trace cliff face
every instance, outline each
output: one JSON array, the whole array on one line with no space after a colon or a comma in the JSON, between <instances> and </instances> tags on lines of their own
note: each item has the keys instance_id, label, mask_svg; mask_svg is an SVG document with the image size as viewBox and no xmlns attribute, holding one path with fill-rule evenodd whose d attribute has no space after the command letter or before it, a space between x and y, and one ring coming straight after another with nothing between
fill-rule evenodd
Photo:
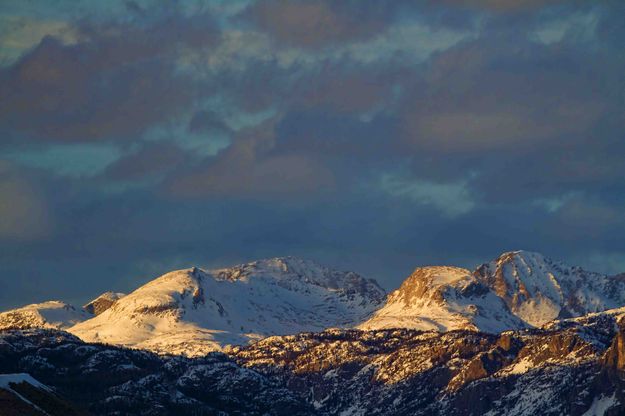
<instances>
[{"instance_id":1,"label":"cliff face","mask_svg":"<svg viewBox=\"0 0 625 416\"><path fill-rule=\"evenodd\" d=\"M615 308L625 305L625 283L622 277L590 272L576 266L570 266L537 253L524 251L506 252L494 260L478 267L473 274L476 279L494 291L504 302L513 314L528 324L537 327L555 319L564 319Z\"/></svg>"},{"instance_id":2,"label":"cliff face","mask_svg":"<svg viewBox=\"0 0 625 416\"><path fill-rule=\"evenodd\" d=\"M605 367L620 373L625 373L625 326L624 328L625 321L621 325L610 346L606 352L602 362Z\"/></svg>"}]
</instances>

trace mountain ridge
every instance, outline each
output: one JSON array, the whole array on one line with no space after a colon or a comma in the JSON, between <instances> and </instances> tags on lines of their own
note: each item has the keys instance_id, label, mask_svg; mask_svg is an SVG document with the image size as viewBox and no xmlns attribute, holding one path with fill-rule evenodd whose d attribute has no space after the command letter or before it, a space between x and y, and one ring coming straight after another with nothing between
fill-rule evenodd
<instances>
[{"instance_id":1,"label":"mountain ridge","mask_svg":"<svg viewBox=\"0 0 625 416\"><path fill-rule=\"evenodd\" d=\"M439 331L464 330L498 333L508 330L539 328L554 320L578 317L625 305L625 279L591 272L553 260L538 253L519 250L504 253L472 271L454 266L420 266L394 291L388 294L375 281L348 271L337 271L314 262L293 257L281 257L259 260L226 268L207 270L195 267L173 271L154 279L127 295L106 292L85 305L81 319L55 326L42 319L11 319L24 313L21 308L0 314L0 328L45 327L65 329L89 342L101 342L146 349L162 353L201 355L228 345L246 344L270 336L323 330L332 327L368 330L402 328Z\"/></svg>"},{"instance_id":2,"label":"mountain ridge","mask_svg":"<svg viewBox=\"0 0 625 416\"><path fill-rule=\"evenodd\" d=\"M353 272L341 272L321 266L314 262L290 257L268 259L211 271L194 268L173 271L151 281L115 302L107 311L68 330L86 341L111 343L162 352L201 355L229 344L238 344L272 335L285 335L299 332L321 330L333 326L353 326L371 313L384 301L384 292L375 281L365 279Z\"/></svg>"},{"instance_id":3,"label":"mountain ridge","mask_svg":"<svg viewBox=\"0 0 625 416\"><path fill-rule=\"evenodd\" d=\"M357 327L364 329L378 329L404 327L425 330L446 330L461 329L476 330L496 333L505 330L539 327L555 319L563 319L616 308L625 305L625 279L587 271L577 266L570 266L537 253L523 250L517 250L503 253L495 259L479 266L474 271L448 266L429 266L417 268L402 284L398 289L390 293L386 304L367 321Z\"/></svg>"}]
</instances>

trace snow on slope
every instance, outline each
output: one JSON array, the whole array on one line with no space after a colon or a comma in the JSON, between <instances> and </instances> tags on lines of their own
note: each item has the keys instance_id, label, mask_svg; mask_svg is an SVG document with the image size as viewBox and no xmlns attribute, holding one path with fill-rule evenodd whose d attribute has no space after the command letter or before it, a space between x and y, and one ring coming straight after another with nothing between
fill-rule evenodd
<instances>
[{"instance_id":1,"label":"snow on slope","mask_svg":"<svg viewBox=\"0 0 625 416\"><path fill-rule=\"evenodd\" d=\"M461 329L478 330L489 332L499 332L512 328L521 328L526 327L518 318L512 315L502 300L486 287L478 283L468 270L449 266L431 266L416 269L409 278L404 281L399 289L390 294L384 307L377 311L369 320L358 326L361 329L409 328L413 329L445 331Z\"/></svg>"},{"instance_id":2,"label":"snow on slope","mask_svg":"<svg viewBox=\"0 0 625 416\"><path fill-rule=\"evenodd\" d=\"M82 310L76 309L73 306L61 301L49 301L41 303L28 305L23 307L0 313L0 329L15 329L44 328L65 329L91 317L92 316Z\"/></svg>"},{"instance_id":3,"label":"snow on slope","mask_svg":"<svg viewBox=\"0 0 625 416\"><path fill-rule=\"evenodd\" d=\"M17 373L13 374L0 374L0 388L11 389L11 384L18 384L24 382L32 385L32 386L46 390L50 390L50 388L44 385L38 381L28 374L24 373Z\"/></svg>"},{"instance_id":4,"label":"snow on slope","mask_svg":"<svg viewBox=\"0 0 625 416\"><path fill-rule=\"evenodd\" d=\"M50 415L34 403L15 390L15 386L24 383L28 384L47 393L51 393L53 391L48 387L41 383L28 374L24 373L16 373L14 374L0 374L0 390L4 390L14 397L3 397L3 405L11 408L14 413L9 414L17 414L15 412L25 410L22 406L27 405L26 409L30 410L33 409L37 414ZM2 414L1 409L0 410L0 414ZM17 400L17 404L14 400Z\"/></svg>"},{"instance_id":5,"label":"snow on slope","mask_svg":"<svg viewBox=\"0 0 625 416\"><path fill-rule=\"evenodd\" d=\"M405 328L444 331L459 329L478 330L495 333L510 329L539 327L552 320L576 317L625 305L625 275L611 277L556 262L537 253L516 251L505 253L491 262L481 265L473 272L455 267L439 266L418 268L384 303L384 292L374 281L366 280L354 273L333 271L312 262L288 257L264 260L220 270L206 271L194 268L169 273L120 298L121 294L105 293L84 307L96 317L71 327L70 331L85 340L144 348L160 352L196 355L220 348L227 344L241 344L268 336L322 330L331 327L356 327L362 329ZM92 316L63 303L56 301L33 305L0 314L0 329L42 327L65 328Z\"/></svg>"},{"instance_id":6,"label":"snow on slope","mask_svg":"<svg viewBox=\"0 0 625 416\"><path fill-rule=\"evenodd\" d=\"M625 279L622 275L613 277L587 271L552 260L540 254L523 251L515 251L503 254L495 260L480 266L472 273L467 270L445 266L439 266L418 268L398 289L390 294L384 307L377 311L369 320L358 326L362 329L405 328L445 331L457 329L466 329L490 332L541 326L553 320L582 316L589 313L603 311L625 305Z\"/></svg>"},{"instance_id":7,"label":"snow on slope","mask_svg":"<svg viewBox=\"0 0 625 416\"><path fill-rule=\"evenodd\" d=\"M383 304L385 293L374 281L365 279L355 273L334 271L310 261L287 257L264 260L220 270L206 271L195 268L171 272L161 276L115 302L110 308L94 318L70 328L71 332L86 341L119 344L161 352L200 355L228 344L239 344L271 335L292 334L304 331L318 331L330 327L350 327L363 320Z\"/></svg>"},{"instance_id":8,"label":"snow on slope","mask_svg":"<svg viewBox=\"0 0 625 416\"><path fill-rule=\"evenodd\" d=\"M625 305L625 280L621 277L613 277L586 271L579 267L568 266L561 262L552 260L538 253L523 251L503 253L499 258L478 267L474 275L479 281L493 290L506 304L513 314L533 326L540 326L552 320L581 316L588 313L601 311Z\"/></svg>"}]
</instances>

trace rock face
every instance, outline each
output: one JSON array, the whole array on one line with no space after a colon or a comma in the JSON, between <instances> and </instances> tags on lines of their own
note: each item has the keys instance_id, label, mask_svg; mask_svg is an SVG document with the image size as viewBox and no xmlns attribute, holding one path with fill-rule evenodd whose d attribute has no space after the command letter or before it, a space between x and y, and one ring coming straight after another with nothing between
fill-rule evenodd
<instances>
[{"instance_id":1,"label":"rock face","mask_svg":"<svg viewBox=\"0 0 625 416\"><path fill-rule=\"evenodd\" d=\"M40 328L47 328L66 329L80 322L88 319L92 316L83 310L77 309L71 305L61 301L49 301L41 303L29 305L19 308L0 313L0 329L17 329Z\"/></svg>"},{"instance_id":2,"label":"rock face","mask_svg":"<svg viewBox=\"0 0 625 416\"><path fill-rule=\"evenodd\" d=\"M100 314L111 307L114 303L125 295L124 293L106 292L96 298L83 306L83 309L89 313L95 316Z\"/></svg>"},{"instance_id":3,"label":"rock face","mask_svg":"<svg viewBox=\"0 0 625 416\"><path fill-rule=\"evenodd\" d=\"M270 337L247 346L226 348L223 353L214 352L202 357L160 356L147 352L97 344L86 344L66 333L53 330L0 331L0 373L28 373L64 396L97 415L131 414L136 415L223 414L270 415L528 415L619 415L625 413L625 380L610 373L619 362L622 334L616 324L624 313L597 314L589 320L568 320L548 329L509 331L499 335L468 331L437 332L402 329L367 331L336 329L315 333Z\"/></svg>"},{"instance_id":4,"label":"rock face","mask_svg":"<svg viewBox=\"0 0 625 416\"><path fill-rule=\"evenodd\" d=\"M472 273L465 269L443 266L417 268L399 289L390 294L385 305L367 321L357 327L364 329L405 328L446 331L456 329L477 330L496 333L509 329L539 327L555 319L564 319L615 308L625 305L625 279L621 276L608 276L565 265L536 253L521 251L503 253L499 258L480 266Z\"/></svg>"},{"instance_id":5,"label":"rock face","mask_svg":"<svg viewBox=\"0 0 625 416\"><path fill-rule=\"evenodd\" d=\"M611 344L602 360L604 366L608 369L616 373L619 373L625 375L625 320L623 320L620 325L617 333L614 337Z\"/></svg>"},{"instance_id":6,"label":"rock face","mask_svg":"<svg viewBox=\"0 0 625 416\"><path fill-rule=\"evenodd\" d=\"M408 279L403 282L399 289L389 295L386 304L358 328L365 329L407 328L426 330L446 331L459 329L478 330L495 333L513 328L517 329L527 327L520 319L513 315L501 299L486 286L482 284L466 269L444 266L417 268Z\"/></svg>"},{"instance_id":7,"label":"rock face","mask_svg":"<svg viewBox=\"0 0 625 416\"><path fill-rule=\"evenodd\" d=\"M318 331L330 327L351 327L364 320L383 303L385 293L374 281L366 279L352 272L341 272L329 269L312 262L289 257L263 260L231 268L211 271L194 268L172 272L152 281L117 301L109 308L94 318L72 327L69 331L84 340L131 346L159 352L201 355L227 344L239 344L271 335L290 334L306 331Z\"/></svg>"},{"instance_id":8,"label":"rock face","mask_svg":"<svg viewBox=\"0 0 625 416\"><path fill-rule=\"evenodd\" d=\"M625 282L622 277L614 277L586 271L579 267L569 266L536 253L521 251L516 251L503 254L498 258L477 268L474 275L478 281L493 290L505 303L513 314L532 326L540 326L552 320L574 317L615 308L625 305Z\"/></svg>"}]
</instances>

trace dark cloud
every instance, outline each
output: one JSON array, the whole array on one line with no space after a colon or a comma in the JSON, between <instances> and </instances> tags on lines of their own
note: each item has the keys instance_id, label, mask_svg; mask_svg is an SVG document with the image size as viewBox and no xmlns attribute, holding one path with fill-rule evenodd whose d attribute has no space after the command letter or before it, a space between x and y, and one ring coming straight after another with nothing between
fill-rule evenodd
<instances>
[{"instance_id":1,"label":"dark cloud","mask_svg":"<svg viewBox=\"0 0 625 416\"><path fill-rule=\"evenodd\" d=\"M400 61L396 63L386 62L382 68L373 65L363 68L350 63L340 62L335 64L325 63L318 69L302 75L292 86L289 90L289 97L293 108L322 108L327 112L360 114L389 104L392 100L394 86L398 85L400 77L406 73Z\"/></svg>"},{"instance_id":2,"label":"dark cloud","mask_svg":"<svg viewBox=\"0 0 625 416\"><path fill-rule=\"evenodd\" d=\"M471 181L477 192L491 201L515 201L583 190L593 192L600 183L621 182L622 164L614 155L625 151L622 136L625 119L621 116L622 100L619 91L625 86L619 74L625 68L622 63L601 52L583 49L567 44L544 45L517 38L514 44L486 39L479 39L452 48L438 55L432 62L423 80L408 94L402 110L402 139L404 144L415 153L414 168L417 175L442 180L466 178L473 174Z\"/></svg>"},{"instance_id":3,"label":"dark cloud","mask_svg":"<svg viewBox=\"0 0 625 416\"><path fill-rule=\"evenodd\" d=\"M202 165L179 175L167 184L168 191L177 196L196 197L208 196L213 197L255 198L266 199L276 198L282 195L297 195L304 198L309 193L326 192L334 188L334 180L331 171L310 156L294 153L271 154L276 145L274 119L260 125L242 132L235 140L233 144Z\"/></svg>"},{"instance_id":4,"label":"dark cloud","mask_svg":"<svg viewBox=\"0 0 625 416\"><path fill-rule=\"evenodd\" d=\"M189 122L188 127L189 131L194 133L203 132L201 133L214 132L221 132L230 133L231 131L230 127L225 123L219 115L211 111L202 110L195 113Z\"/></svg>"},{"instance_id":5,"label":"dark cloud","mask_svg":"<svg viewBox=\"0 0 625 416\"><path fill-rule=\"evenodd\" d=\"M496 11L505 12L540 8L545 6L561 4L565 2L565 0L443 0L442 3L447 5L456 6L469 7L481 9L487 9Z\"/></svg>"},{"instance_id":6,"label":"dark cloud","mask_svg":"<svg viewBox=\"0 0 625 416\"><path fill-rule=\"evenodd\" d=\"M30 179L28 174L6 161L0 160L0 240L11 241L35 241L48 237L52 230L52 220L48 211L46 198L42 191L34 181Z\"/></svg>"},{"instance_id":7,"label":"dark cloud","mask_svg":"<svg viewBox=\"0 0 625 416\"><path fill-rule=\"evenodd\" d=\"M164 174L176 168L188 158L185 152L177 146L168 142L157 142L148 144L139 150L119 159L107 167L103 173L104 177L114 180L134 180L141 179L147 176L158 174Z\"/></svg>"},{"instance_id":8,"label":"dark cloud","mask_svg":"<svg viewBox=\"0 0 625 416\"><path fill-rule=\"evenodd\" d=\"M3 140L30 139L44 141L89 141L105 139L127 139L138 135L153 124L165 122L188 110L194 99L194 88L191 78L178 70L177 58L188 50L203 50L214 45L219 37L210 16L202 15L189 18L175 16L144 24L133 22L128 24L79 22L75 29L80 36L76 44L63 44L60 40L47 36L32 50L10 67L2 69L0 75L0 126L7 132Z\"/></svg>"},{"instance_id":9,"label":"dark cloud","mask_svg":"<svg viewBox=\"0 0 625 416\"><path fill-rule=\"evenodd\" d=\"M325 0L302 1L272 0L261 0L252 4L249 8L244 11L243 17L256 24L258 28L268 33L281 44L315 49L342 42L368 38L385 29L393 15L395 7L391 2L361 1L351 1L336 2Z\"/></svg>"},{"instance_id":10,"label":"dark cloud","mask_svg":"<svg viewBox=\"0 0 625 416\"><path fill-rule=\"evenodd\" d=\"M619 2L588 6L575 2L503 1L394 2L344 1L281 2L260 0L232 20L222 16L216 24L207 14L181 13L175 5L152 9L129 1L123 21L69 21L79 37L70 45L49 36L0 73L0 131L11 167L0 170L0 259L3 275L0 305L13 305L55 297L81 301L103 290L130 290L158 274L181 266L223 266L267 256L298 255L377 278L391 290L417 265L444 263L472 267L506 250L529 249L603 271L618 271L625 262L625 224L619 215L625 207L623 76L625 62L620 45L622 13ZM20 163L40 166L32 155L55 142L107 141L121 156L100 174L65 175L52 168L25 172ZM447 36L439 51L420 60L393 44L394 55L385 50L391 29L412 29L415 43L437 43ZM192 151L218 135L226 145L214 155ZM58 164L77 164L80 153L58 153ZM349 49L355 41L368 60ZM257 41L258 50L251 50L246 40ZM16 151L27 148L30 159Z\"/></svg>"}]
</instances>

